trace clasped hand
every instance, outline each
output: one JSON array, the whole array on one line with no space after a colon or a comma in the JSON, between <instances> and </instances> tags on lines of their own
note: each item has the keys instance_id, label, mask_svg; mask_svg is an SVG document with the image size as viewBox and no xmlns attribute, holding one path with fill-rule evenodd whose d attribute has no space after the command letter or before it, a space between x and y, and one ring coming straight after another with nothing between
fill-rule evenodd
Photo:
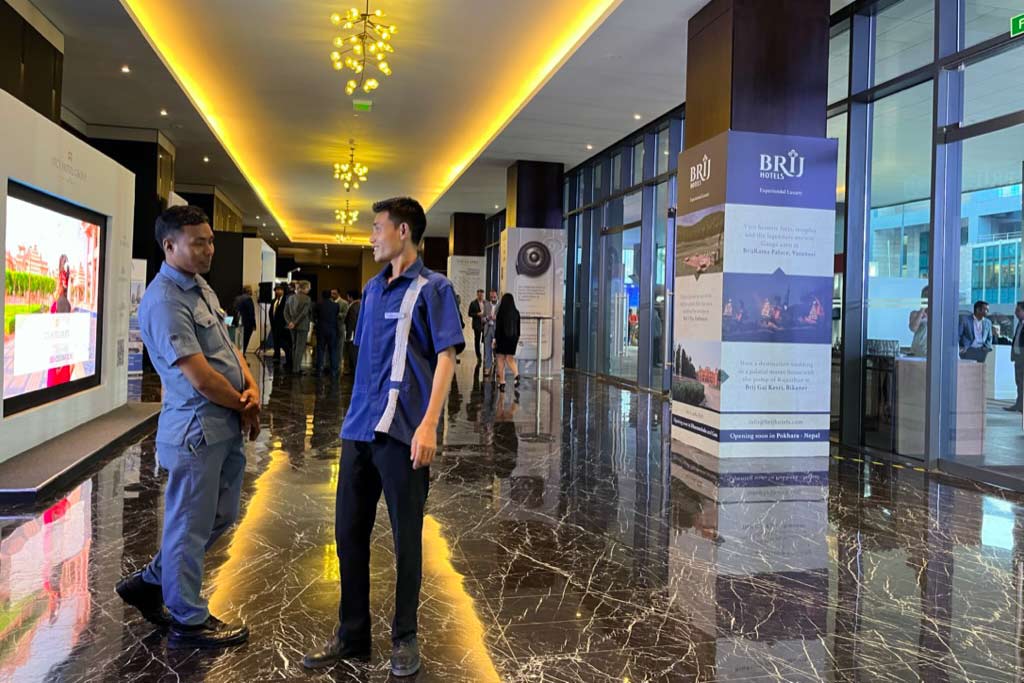
<instances>
[{"instance_id":1,"label":"clasped hand","mask_svg":"<svg viewBox=\"0 0 1024 683\"><path fill-rule=\"evenodd\" d=\"M260 414L260 399L257 387L249 386L241 394L240 401L242 405L241 414L241 422L243 433L247 434L250 441L255 441L261 430L259 418Z\"/></svg>"}]
</instances>

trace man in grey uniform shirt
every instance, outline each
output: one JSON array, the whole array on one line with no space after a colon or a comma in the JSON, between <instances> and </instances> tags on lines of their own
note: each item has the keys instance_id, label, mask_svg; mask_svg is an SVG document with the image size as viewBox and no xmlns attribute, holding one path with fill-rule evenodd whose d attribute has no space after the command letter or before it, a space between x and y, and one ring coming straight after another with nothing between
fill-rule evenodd
<instances>
[{"instance_id":1,"label":"man in grey uniform shirt","mask_svg":"<svg viewBox=\"0 0 1024 683\"><path fill-rule=\"evenodd\" d=\"M153 624L169 628L168 647L172 649L215 648L245 643L249 635L245 625L226 624L210 614L201 593L206 550L237 520L245 462L243 430L254 440L259 432L259 391L242 353L231 342L217 297L200 274L211 270L214 236L207 217L199 207L168 208L156 222L156 238L164 252L165 262L143 296L138 312L141 335L163 386L163 402L156 439L158 461L169 472L165 492L164 524L161 548L148 566L117 583L116 592Z\"/></svg>"},{"instance_id":2,"label":"man in grey uniform shirt","mask_svg":"<svg viewBox=\"0 0 1024 683\"><path fill-rule=\"evenodd\" d=\"M305 354L311 321L312 303L308 295L309 289L309 284L305 282L297 282L296 291L286 304L284 313L288 328L292 334L292 372L297 373L301 372L301 364Z\"/></svg>"}]
</instances>

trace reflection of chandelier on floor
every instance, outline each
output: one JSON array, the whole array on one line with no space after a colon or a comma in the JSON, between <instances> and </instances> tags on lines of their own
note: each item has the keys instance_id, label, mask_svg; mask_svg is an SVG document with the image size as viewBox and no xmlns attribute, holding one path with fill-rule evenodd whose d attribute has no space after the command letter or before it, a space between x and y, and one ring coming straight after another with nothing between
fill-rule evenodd
<instances>
[{"instance_id":1,"label":"reflection of chandelier on floor","mask_svg":"<svg viewBox=\"0 0 1024 683\"><path fill-rule=\"evenodd\" d=\"M347 68L358 76L358 81L354 78L347 81L345 89L348 95L352 95L358 87L368 94L379 86L378 79L371 77L367 78L366 69L368 60L375 63L379 72L389 77L392 72L386 56L395 51L389 41L397 29L394 25L385 26L378 21L385 16L379 9L371 13L368 0L364 12L360 12L357 8L350 8L344 16L337 13L331 15L331 23L344 29L352 29L359 26L358 32L345 36L336 36L332 42L334 49L330 54L333 67L337 72Z\"/></svg>"},{"instance_id":2,"label":"reflection of chandelier on floor","mask_svg":"<svg viewBox=\"0 0 1024 683\"><path fill-rule=\"evenodd\" d=\"M355 147L354 140L350 140L350 158L348 162L334 163L334 178L341 181L347 191L360 188L360 183L366 181L369 170L366 165L356 161L354 154Z\"/></svg>"}]
</instances>

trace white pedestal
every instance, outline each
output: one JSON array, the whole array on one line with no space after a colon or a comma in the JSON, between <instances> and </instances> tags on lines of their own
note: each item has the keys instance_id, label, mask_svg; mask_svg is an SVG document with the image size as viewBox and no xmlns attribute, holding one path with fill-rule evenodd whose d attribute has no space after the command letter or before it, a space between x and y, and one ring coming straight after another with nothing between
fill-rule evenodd
<instances>
[{"instance_id":1,"label":"white pedestal","mask_svg":"<svg viewBox=\"0 0 1024 683\"><path fill-rule=\"evenodd\" d=\"M926 433L926 400L927 360L919 358L899 358L896 362L897 407L896 411L897 453L918 457L924 453ZM956 455L981 455L984 447L986 409L986 364L969 361L959 361L957 374Z\"/></svg>"}]
</instances>

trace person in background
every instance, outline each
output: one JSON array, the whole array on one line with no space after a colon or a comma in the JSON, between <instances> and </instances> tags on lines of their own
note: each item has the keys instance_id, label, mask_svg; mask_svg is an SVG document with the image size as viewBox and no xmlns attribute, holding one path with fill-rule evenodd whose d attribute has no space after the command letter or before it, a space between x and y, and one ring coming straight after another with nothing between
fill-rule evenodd
<instances>
[{"instance_id":1,"label":"person in background","mask_svg":"<svg viewBox=\"0 0 1024 683\"><path fill-rule=\"evenodd\" d=\"M115 588L119 596L155 625L169 628L168 649L218 648L242 644L249 638L248 628L241 624L228 624L211 615L201 592L206 550L237 520L245 465L243 431L253 441L259 434L260 391L241 351L231 342L218 299L201 274L209 272L214 254L214 235L205 212L194 206L174 206L157 218L155 236L166 260L144 294L138 312L141 336L162 382L163 397L156 438L157 459L168 474L165 493L161 549L145 568L121 580Z\"/></svg>"},{"instance_id":2,"label":"person in background","mask_svg":"<svg viewBox=\"0 0 1024 683\"><path fill-rule=\"evenodd\" d=\"M350 289L348 296L350 303L345 319L345 325L348 342L346 346L346 375L354 375L358 359L358 346L355 342L354 335L359 320L361 303L361 296L359 292Z\"/></svg>"},{"instance_id":3,"label":"person in background","mask_svg":"<svg viewBox=\"0 0 1024 683\"><path fill-rule=\"evenodd\" d=\"M908 324L910 331L914 332L910 350L910 355L916 357L927 357L928 330L928 309L930 294L929 287L925 286L921 291L922 307L910 313Z\"/></svg>"},{"instance_id":4,"label":"person in background","mask_svg":"<svg viewBox=\"0 0 1024 683\"><path fill-rule=\"evenodd\" d=\"M70 279L70 269L68 257L64 254L60 254L58 270L57 287L50 309L50 314L62 314L71 313L73 309L68 296ZM68 365L51 368L47 371L47 387L57 386L71 381L73 365Z\"/></svg>"},{"instance_id":5,"label":"person in background","mask_svg":"<svg viewBox=\"0 0 1024 683\"><path fill-rule=\"evenodd\" d=\"M296 292L288 301L285 307L285 316L287 327L291 334L292 346L291 350L292 360L292 373L301 373L301 365L305 354L311 321L312 303L308 295L310 285L304 281L296 284Z\"/></svg>"},{"instance_id":6,"label":"person in background","mask_svg":"<svg viewBox=\"0 0 1024 683\"><path fill-rule=\"evenodd\" d=\"M256 326L256 317L255 304L253 300L253 291L251 285L244 285L241 293L237 296L233 303L233 306L237 319L236 323L243 327L243 340L242 349L243 353L247 352L251 338Z\"/></svg>"},{"instance_id":7,"label":"person in background","mask_svg":"<svg viewBox=\"0 0 1024 683\"><path fill-rule=\"evenodd\" d=\"M513 372L515 389L520 387L520 377L517 361L515 357L521 333L521 319L512 293L505 293L502 298L496 314L495 329L495 352L497 356L497 380L500 391L505 391L506 383L506 375L509 368Z\"/></svg>"},{"instance_id":8,"label":"person in background","mask_svg":"<svg viewBox=\"0 0 1024 683\"><path fill-rule=\"evenodd\" d=\"M485 325L484 314L485 294L484 290L480 289L476 293L476 297L470 304L468 310L468 314L471 319L471 323L474 335L474 347L477 363L480 364L483 359L481 352L481 343L484 332Z\"/></svg>"},{"instance_id":9,"label":"person in background","mask_svg":"<svg viewBox=\"0 0 1024 683\"><path fill-rule=\"evenodd\" d=\"M339 366L341 362L341 357L344 353L344 349L347 338L347 333L346 320L350 303L347 295L343 295L336 289L331 289L332 299L338 306L337 333L337 337L339 349Z\"/></svg>"},{"instance_id":10,"label":"person in background","mask_svg":"<svg viewBox=\"0 0 1024 683\"><path fill-rule=\"evenodd\" d=\"M960 321L959 338L960 358L984 363L988 355L993 349L992 322L988 319L989 305L986 301L978 301L974 304L972 316L965 316Z\"/></svg>"},{"instance_id":11,"label":"person in background","mask_svg":"<svg viewBox=\"0 0 1024 683\"><path fill-rule=\"evenodd\" d=\"M490 376L494 365L495 316L498 302L498 296L496 291L491 290L488 297L483 306L484 331L483 335L484 357L484 377Z\"/></svg>"},{"instance_id":12,"label":"person in background","mask_svg":"<svg viewBox=\"0 0 1024 683\"><path fill-rule=\"evenodd\" d=\"M1014 313L1016 323L1011 346L1011 360L1014 365L1015 378L1017 394L1015 404L1004 409L1013 412L1022 412L1024 408L1024 301L1017 301Z\"/></svg>"},{"instance_id":13,"label":"person in background","mask_svg":"<svg viewBox=\"0 0 1024 683\"><path fill-rule=\"evenodd\" d=\"M324 290L321 297L321 301L317 303L315 313L315 327L317 346L317 358L316 371L318 375L324 374L329 364L329 375L334 378L338 378L339 372L338 323L339 309L338 304L332 299L330 291Z\"/></svg>"},{"instance_id":14,"label":"person in background","mask_svg":"<svg viewBox=\"0 0 1024 683\"><path fill-rule=\"evenodd\" d=\"M362 358L356 369L355 386L341 433L343 443L337 489L336 534L341 583L339 626L326 646L306 654L302 665L312 669L329 667L342 660L367 659L372 652L370 598L370 544L380 496L383 490L391 522L396 564L395 613L392 625L391 672L396 676L411 676L420 669L417 616L422 575L422 526L429 484L429 467L437 451L439 421L452 384L457 351L465 346L454 290L448 279L425 268L417 250L427 224L422 206L412 198L402 197L375 203L371 238L374 260L385 268L367 283L355 337Z\"/></svg>"},{"instance_id":15,"label":"person in background","mask_svg":"<svg viewBox=\"0 0 1024 683\"><path fill-rule=\"evenodd\" d=\"M285 310L287 303L287 299L285 295L285 288L283 284L276 284L274 291L274 299L271 305L271 316L272 334L275 352L274 357L275 362L280 362L283 350L285 368L290 368L291 342L291 334L287 326L285 315Z\"/></svg>"}]
</instances>

